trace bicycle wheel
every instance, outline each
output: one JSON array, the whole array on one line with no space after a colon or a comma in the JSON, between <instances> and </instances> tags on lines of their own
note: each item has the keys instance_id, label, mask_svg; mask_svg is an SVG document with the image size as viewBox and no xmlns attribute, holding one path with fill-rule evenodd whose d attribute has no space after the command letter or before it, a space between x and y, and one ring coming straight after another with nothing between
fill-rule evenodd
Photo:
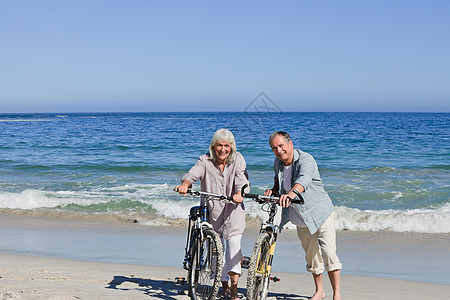
<instances>
[{"instance_id":1,"label":"bicycle wheel","mask_svg":"<svg viewBox=\"0 0 450 300\"><path fill-rule=\"evenodd\" d=\"M194 300L215 300L219 288L222 271L223 255L222 244L219 235L215 232L211 230L205 230L203 233L204 239L196 241L196 245L194 249L192 263L188 276L189 296Z\"/></svg>"},{"instance_id":2,"label":"bicycle wheel","mask_svg":"<svg viewBox=\"0 0 450 300\"><path fill-rule=\"evenodd\" d=\"M249 267L248 271L247 286L247 299L252 300L261 300L265 299L268 293L269 285L270 274L267 268L270 262L270 235L266 233L260 235L256 241L251 255Z\"/></svg>"}]
</instances>

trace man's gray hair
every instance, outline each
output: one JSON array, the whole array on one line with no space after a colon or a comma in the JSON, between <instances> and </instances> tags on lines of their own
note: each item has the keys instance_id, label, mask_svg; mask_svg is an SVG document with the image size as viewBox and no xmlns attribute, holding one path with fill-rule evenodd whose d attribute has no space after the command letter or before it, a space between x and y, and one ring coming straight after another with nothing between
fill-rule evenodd
<instances>
[{"instance_id":1,"label":"man's gray hair","mask_svg":"<svg viewBox=\"0 0 450 300\"><path fill-rule=\"evenodd\" d=\"M270 146L273 140L273 139L280 135L281 136L284 138L287 143L289 143L291 140L290 135L288 133L281 131L277 131L273 133L272 133L269 138L269 142Z\"/></svg>"},{"instance_id":2,"label":"man's gray hair","mask_svg":"<svg viewBox=\"0 0 450 300\"><path fill-rule=\"evenodd\" d=\"M221 128L216 131L213 136L211 140L209 150L211 159L216 161L216 154L213 148L219 141L225 141L229 143L230 143L231 147L230 153L228 157L227 158L227 164L229 164L233 162L235 158L236 152L237 150L234 135L227 129L225 129Z\"/></svg>"}]
</instances>

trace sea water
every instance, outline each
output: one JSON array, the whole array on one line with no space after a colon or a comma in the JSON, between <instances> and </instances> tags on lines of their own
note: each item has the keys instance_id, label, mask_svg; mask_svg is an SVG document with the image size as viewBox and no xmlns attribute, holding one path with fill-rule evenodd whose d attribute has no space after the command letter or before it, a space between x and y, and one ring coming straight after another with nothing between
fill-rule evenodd
<instances>
[{"instance_id":1,"label":"sea water","mask_svg":"<svg viewBox=\"0 0 450 300\"><path fill-rule=\"evenodd\" d=\"M72 218L90 218L134 222L145 225L172 226L186 220L190 207L199 203L197 198L178 196L173 189L199 156L207 152L212 135L218 128L228 128L234 133L238 150L245 158L253 193L261 193L273 185L273 154L268 143L269 134L277 130L290 132L295 147L307 152L315 157L325 187L336 207L337 216L336 223L339 230L438 233L450 233L450 113L290 113L265 111L261 112L116 113L20 114L0 114L0 213L13 214L31 212L36 215L59 215ZM259 205L250 201L245 204L249 219L261 219L266 216Z\"/></svg>"}]
</instances>

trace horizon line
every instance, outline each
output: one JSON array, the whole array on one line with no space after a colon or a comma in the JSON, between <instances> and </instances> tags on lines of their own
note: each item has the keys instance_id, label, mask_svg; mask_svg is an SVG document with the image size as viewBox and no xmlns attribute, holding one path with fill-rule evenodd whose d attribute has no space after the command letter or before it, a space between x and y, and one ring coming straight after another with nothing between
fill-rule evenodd
<instances>
[{"instance_id":1,"label":"horizon line","mask_svg":"<svg viewBox=\"0 0 450 300\"><path fill-rule=\"evenodd\" d=\"M69 114L80 114L95 113L104 114L127 113L445 113L450 113L450 111L58 111L54 112L44 111L38 111L36 112L1 112L0 115L5 114Z\"/></svg>"}]
</instances>

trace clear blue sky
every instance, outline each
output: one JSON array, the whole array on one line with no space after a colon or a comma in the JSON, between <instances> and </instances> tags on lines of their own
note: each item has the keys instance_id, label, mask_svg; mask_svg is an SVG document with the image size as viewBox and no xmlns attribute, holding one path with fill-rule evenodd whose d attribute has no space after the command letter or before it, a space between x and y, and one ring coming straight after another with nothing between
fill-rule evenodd
<instances>
[{"instance_id":1,"label":"clear blue sky","mask_svg":"<svg viewBox=\"0 0 450 300\"><path fill-rule=\"evenodd\" d=\"M264 92L284 111L399 111L450 112L450 1L421 0L333 1L217 1L85 0L63 1L1 0L0 5L0 112L80 112L153 111L242 111L260 92Z\"/></svg>"}]
</instances>

